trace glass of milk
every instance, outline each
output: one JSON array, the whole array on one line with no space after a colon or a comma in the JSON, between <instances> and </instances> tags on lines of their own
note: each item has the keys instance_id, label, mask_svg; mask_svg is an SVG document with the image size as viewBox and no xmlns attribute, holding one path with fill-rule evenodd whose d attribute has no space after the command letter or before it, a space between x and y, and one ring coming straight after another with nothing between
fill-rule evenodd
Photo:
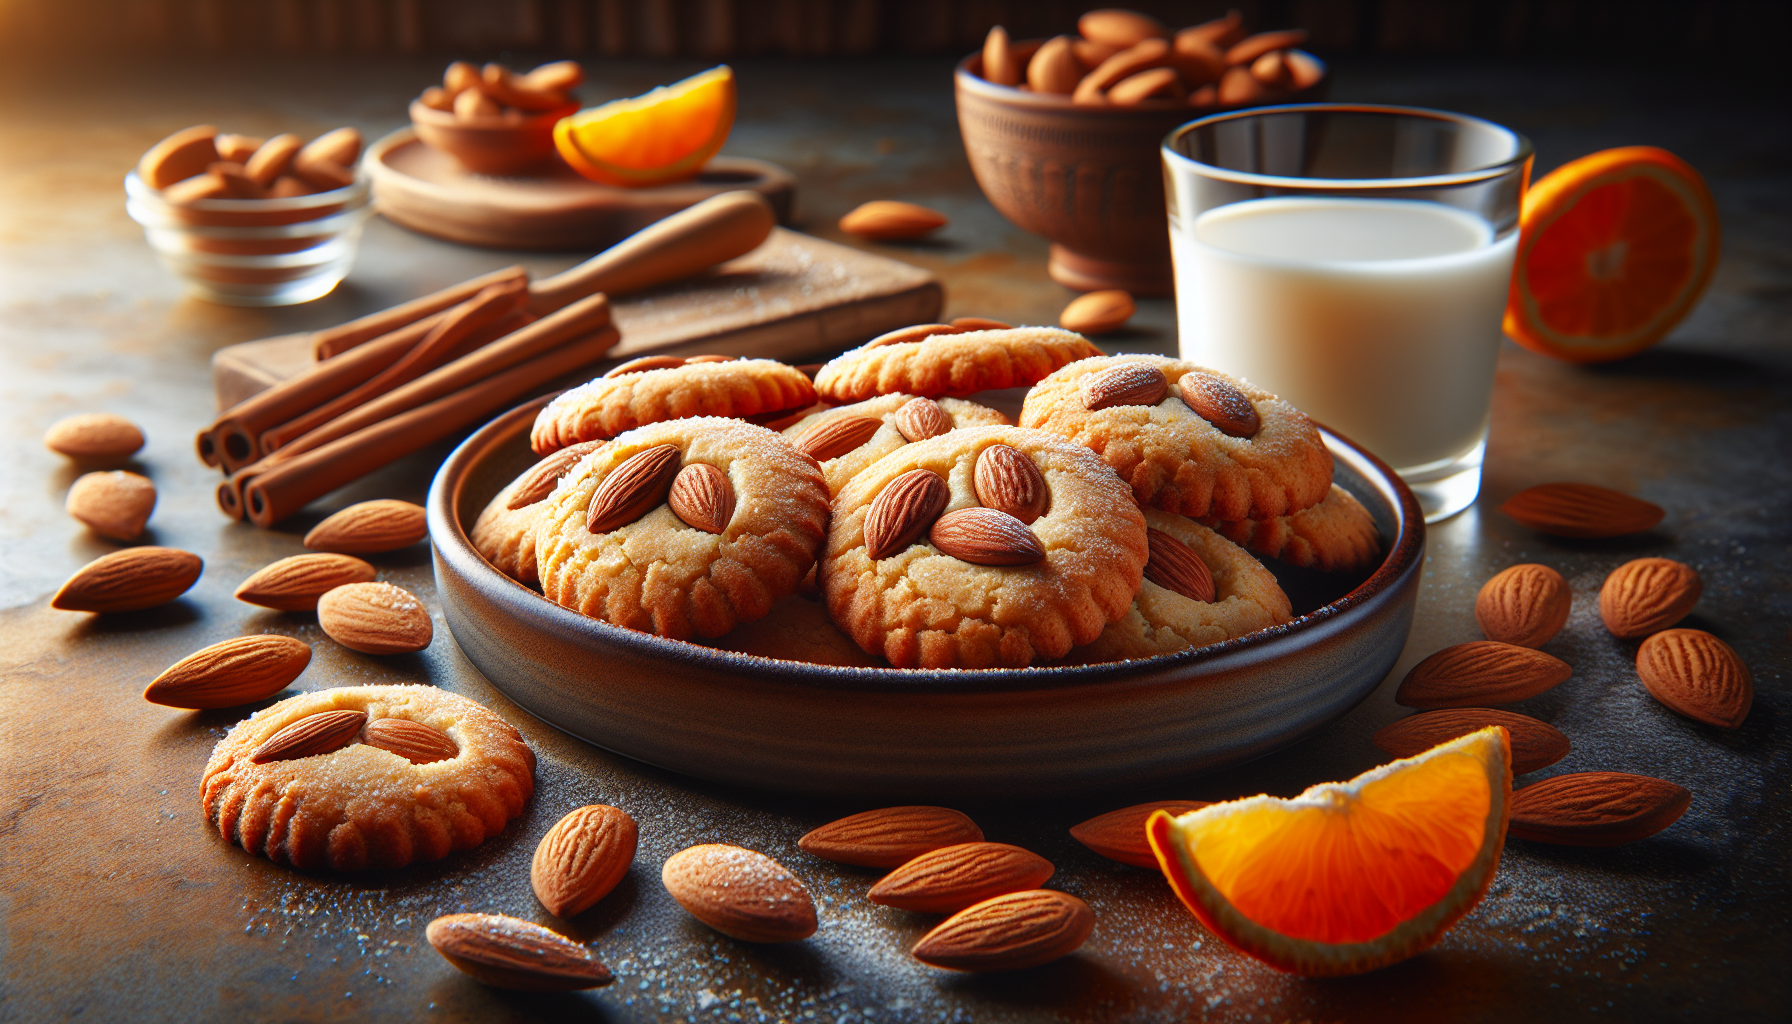
<instances>
[{"instance_id":1,"label":"glass of milk","mask_svg":"<svg viewBox=\"0 0 1792 1024\"><path fill-rule=\"evenodd\" d=\"M1252 109L1200 119L1171 132L1163 147L1182 356L1269 389L1392 465L1413 489L1431 522L1471 505L1478 492L1488 429L1495 365L1517 238L1518 213L1533 155L1527 138L1485 120L1424 109L1341 104L1313 104Z\"/></svg>"}]
</instances>

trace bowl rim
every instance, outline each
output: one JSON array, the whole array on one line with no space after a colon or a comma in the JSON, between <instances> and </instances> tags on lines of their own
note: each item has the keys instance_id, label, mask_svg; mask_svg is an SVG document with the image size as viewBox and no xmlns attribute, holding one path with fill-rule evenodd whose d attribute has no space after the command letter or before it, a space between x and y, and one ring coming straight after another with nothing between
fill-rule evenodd
<instances>
[{"instance_id":1,"label":"bowl rim","mask_svg":"<svg viewBox=\"0 0 1792 1024\"><path fill-rule=\"evenodd\" d=\"M367 201L371 186L369 177L357 160L354 182L340 188L299 197L256 199L201 199L177 205L165 200L162 190L152 188L143 181L134 168L125 175L124 184L128 198L156 208L228 213L267 213L308 210L319 207Z\"/></svg>"},{"instance_id":2,"label":"bowl rim","mask_svg":"<svg viewBox=\"0 0 1792 1024\"><path fill-rule=\"evenodd\" d=\"M1075 104L1068 95L1037 93L986 81L980 74L982 55L980 50L968 54L954 65L954 81L958 89L1004 105L1054 112L1067 112L1096 121L1121 119L1128 116L1151 115L1154 120L1162 120L1157 115L1173 112L1186 112L1190 121L1220 114L1254 110L1264 106L1260 102L1218 105L1200 108L1190 107L1185 102L1147 100L1130 107L1103 105ZM1302 54L1316 63L1321 73L1319 78L1304 88L1285 94L1289 96L1304 96L1327 81L1331 70L1325 61L1309 52L1296 47ZM975 63L978 73L970 70Z\"/></svg>"}]
</instances>

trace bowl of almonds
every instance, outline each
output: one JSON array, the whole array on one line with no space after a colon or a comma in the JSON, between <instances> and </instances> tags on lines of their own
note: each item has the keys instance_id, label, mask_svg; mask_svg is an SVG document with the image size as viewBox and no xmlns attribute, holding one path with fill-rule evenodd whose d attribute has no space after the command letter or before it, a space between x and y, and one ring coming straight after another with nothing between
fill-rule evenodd
<instances>
[{"instance_id":1,"label":"bowl of almonds","mask_svg":"<svg viewBox=\"0 0 1792 1024\"><path fill-rule=\"evenodd\" d=\"M549 63L522 75L494 62L480 69L459 60L447 68L442 86L429 86L410 106L410 117L419 138L430 147L449 154L474 174L511 175L529 171L554 157L554 124L579 109L579 101L569 92L583 81L583 70L574 60Z\"/></svg>"}]
</instances>

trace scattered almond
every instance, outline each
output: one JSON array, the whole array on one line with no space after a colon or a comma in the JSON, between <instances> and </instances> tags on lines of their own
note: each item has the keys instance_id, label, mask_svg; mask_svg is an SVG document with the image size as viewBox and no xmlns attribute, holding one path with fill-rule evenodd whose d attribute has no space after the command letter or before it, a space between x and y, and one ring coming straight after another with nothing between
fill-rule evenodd
<instances>
[{"instance_id":1,"label":"scattered almond","mask_svg":"<svg viewBox=\"0 0 1792 1024\"><path fill-rule=\"evenodd\" d=\"M816 911L807 888L781 864L763 854L732 845L706 844L687 848L669 858L662 868L662 880L670 895L694 917L720 932L743 941L769 943L801 940L817 931Z\"/></svg>"},{"instance_id":2,"label":"scattered almond","mask_svg":"<svg viewBox=\"0 0 1792 1024\"><path fill-rule=\"evenodd\" d=\"M1071 301L1060 314L1059 323L1064 329L1083 334L1104 334L1118 329L1125 324L1136 311L1136 304L1131 295L1123 290L1113 289L1086 293Z\"/></svg>"},{"instance_id":3,"label":"scattered almond","mask_svg":"<svg viewBox=\"0 0 1792 1024\"><path fill-rule=\"evenodd\" d=\"M237 588L235 596L238 600L276 610L297 612L315 610L320 597L334 588L352 583L371 582L377 574L373 566L354 556L331 553L316 553L290 556L270 564L252 575Z\"/></svg>"},{"instance_id":4,"label":"scattered almond","mask_svg":"<svg viewBox=\"0 0 1792 1024\"><path fill-rule=\"evenodd\" d=\"M1522 839L1571 846L1613 846L1645 838L1675 823L1689 807L1691 793L1679 785L1652 777L1615 772L1583 772L1552 777L1512 792L1509 834Z\"/></svg>"},{"instance_id":5,"label":"scattered almond","mask_svg":"<svg viewBox=\"0 0 1792 1024\"><path fill-rule=\"evenodd\" d=\"M123 460L141 449L146 440L140 429L128 419L109 413L94 413L67 417L52 425L44 436L44 444L53 451L78 460Z\"/></svg>"},{"instance_id":6,"label":"scattered almond","mask_svg":"<svg viewBox=\"0 0 1792 1024\"><path fill-rule=\"evenodd\" d=\"M1566 580L1555 569L1538 564L1518 564L1505 569L1487 581L1479 591L1475 605L1475 617L1487 639L1538 649L1556 635L1566 622L1570 611L1572 594Z\"/></svg>"},{"instance_id":7,"label":"scattered almond","mask_svg":"<svg viewBox=\"0 0 1792 1024\"><path fill-rule=\"evenodd\" d=\"M310 550L355 555L388 552L413 545L427 536L427 513L421 506L401 500L381 499L353 504L327 517L308 532L302 544Z\"/></svg>"},{"instance_id":8,"label":"scattered almond","mask_svg":"<svg viewBox=\"0 0 1792 1024\"><path fill-rule=\"evenodd\" d=\"M1636 662L1639 677L1650 694L1667 707L1687 717L1723 728L1734 729L1740 726L1752 708L1752 678L1745 664L1731 647L1709 632L1691 629L1670 629L1650 635L1639 647Z\"/></svg>"},{"instance_id":9,"label":"scattered almond","mask_svg":"<svg viewBox=\"0 0 1792 1024\"><path fill-rule=\"evenodd\" d=\"M903 551L928 530L950 499L950 490L944 479L926 469L916 469L903 474L888 483L872 502L863 524L863 537L868 556L875 561Z\"/></svg>"},{"instance_id":10,"label":"scattered almond","mask_svg":"<svg viewBox=\"0 0 1792 1024\"><path fill-rule=\"evenodd\" d=\"M827 860L866 867L887 868L896 867L924 853L952 845L982 841L983 833L970 818L958 811L936 806L899 806L863 812L830 822L804 835L797 844L804 851Z\"/></svg>"},{"instance_id":11,"label":"scattered almond","mask_svg":"<svg viewBox=\"0 0 1792 1024\"><path fill-rule=\"evenodd\" d=\"M979 454L974 470L973 483L978 499L983 506L1006 513L1028 527L1048 511L1051 499L1049 488L1042 474L1030 456L1008 445L994 443Z\"/></svg>"},{"instance_id":12,"label":"scattered almond","mask_svg":"<svg viewBox=\"0 0 1792 1024\"><path fill-rule=\"evenodd\" d=\"M1507 730L1511 751L1512 772L1516 775L1534 771L1560 761L1570 750L1570 740L1553 726L1531 717L1511 712L1480 708L1451 708L1420 713L1398 720L1379 730L1370 738L1376 746L1397 758L1413 757L1441 744L1490 726L1501 726Z\"/></svg>"},{"instance_id":13,"label":"scattered almond","mask_svg":"<svg viewBox=\"0 0 1792 1024\"><path fill-rule=\"evenodd\" d=\"M883 424L883 420L866 416L837 416L819 421L807 429L791 443L798 451L820 462L825 462L855 450L871 438Z\"/></svg>"},{"instance_id":14,"label":"scattered almond","mask_svg":"<svg viewBox=\"0 0 1792 1024\"><path fill-rule=\"evenodd\" d=\"M521 991L558 992L597 988L612 983L612 974L587 948L538 925L505 915L468 913L441 916L430 923L425 934L433 948L459 970L490 986Z\"/></svg>"},{"instance_id":15,"label":"scattered almond","mask_svg":"<svg viewBox=\"0 0 1792 1024\"><path fill-rule=\"evenodd\" d=\"M197 125L174 133L151 147L142 157L137 168L139 178L152 189L162 189L204 172L208 166L220 158L214 142L218 129L209 125Z\"/></svg>"},{"instance_id":16,"label":"scattered almond","mask_svg":"<svg viewBox=\"0 0 1792 1024\"><path fill-rule=\"evenodd\" d=\"M670 509L681 521L696 529L713 534L723 534L735 511L735 493L728 476L715 466L705 463L693 463L684 467L674 479L667 498Z\"/></svg>"},{"instance_id":17,"label":"scattered almond","mask_svg":"<svg viewBox=\"0 0 1792 1024\"><path fill-rule=\"evenodd\" d=\"M659 355L641 357L623 362L602 375L605 379L611 379L630 374L665 369L672 369L684 366L689 361L682 357Z\"/></svg>"},{"instance_id":18,"label":"scattered almond","mask_svg":"<svg viewBox=\"0 0 1792 1024\"><path fill-rule=\"evenodd\" d=\"M345 647L363 653L379 655L420 651L429 646L434 632L428 612L416 597L402 588L383 582L346 584L327 592L319 600L317 606L318 623L325 633Z\"/></svg>"},{"instance_id":19,"label":"scattered almond","mask_svg":"<svg viewBox=\"0 0 1792 1024\"><path fill-rule=\"evenodd\" d=\"M611 470L594 492L590 501L587 519L588 531L594 534L610 532L632 523L665 501L680 464L681 452L675 445L663 444L639 452Z\"/></svg>"},{"instance_id":20,"label":"scattered almond","mask_svg":"<svg viewBox=\"0 0 1792 1024\"><path fill-rule=\"evenodd\" d=\"M927 235L950 223L946 216L932 209L906 202L887 200L878 200L863 204L843 216L838 223L843 232L873 241L913 240Z\"/></svg>"},{"instance_id":21,"label":"scattered almond","mask_svg":"<svg viewBox=\"0 0 1792 1024\"><path fill-rule=\"evenodd\" d=\"M142 693L145 700L159 705L187 709L213 709L234 707L260 700L281 691L302 673L311 659L311 646L297 639L281 635L265 634L239 637L206 647L184 658L156 677Z\"/></svg>"},{"instance_id":22,"label":"scattered almond","mask_svg":"<svg viewBox=\"0 0 1792 1024\"><path fill-rule=\"evenodd\" d=\"M51 600L51 607L63 610L107 613L137 611L168 603L187 591L198 579L203 569L203 560L196 554L168 547L145 546L109 553L89 563L71 577Z\"/></svg>"},{"instance_id":23,"label":"scattered almond","mask_svg":"<svg viewBox=\"0 0 1792 1024\"><path fill-rule=\"evenodd\" d=\"M1395 695L1396 704L1423 709L1470 707L1514 703L1542 693L1571 677L1572 669L1565 662L1539 651L1495 641L1471 641L1440 650L1416 665L1406 676Z\"/></svg>"},{"instance_id":24,"label":"scattered almond","mask_svg":"<svg viewBox=\"0 0 1792 1024\"><path fill-rule=\"evenodd\" d=\"M1147 528L1148 558L1144 571L1144 577L1157 585L1195 601L1212 603L1216 596L1216 585L1209 568L1195 552L1174 536L1154 528Z\"/></svg>"},{"instance_id":25,"label":"scattered almond","mask_svg":"<svg viewBox=\"0 0 1792 1024\"><path fill-rule=\"evenodd\" d=\"M554 915L567 919L593 906L616 887L631 866L637 849L638 831L635 820L622 809L605 805L588 805L566 815L550 829L536 848L531 869L531 885L540 902Z\"/></svg>"},{"instance_id":26,"label":"scattered almond","mask_svg":"<svg viewBox=\"0 0 1792 1024\"><path fill-rule=\"evenodd\" d=\"M1177 816L1208 806L1208 801L1155 801L1129 806L1094 817L1071 828L1070 833L1077 841L1099 855L1124 864L1155 870L1160 866L1147 838L1146 823L1158 810Z\"/></svg>"},{"instance_id":27,"label":"scattered almond","mask_svg":"<svg viewBox=\"0 0 1792 1024\"><path fill-rule=\"evenodd\" d=\"M1500 510L1522 524L1547 534L1576 538L1606 538L1648 531L1659 523L1666 514L1661 507L1615 490L1590 484L1560 482L1538 485L1515 494L1500 506Z\"/></svg>"},{"instance_id":28,"label":"scattered almond","mask_svg":"<svg viewBox=\"0 0 1792 1024\"><path fill-rule=\"evenodd\" d=\"M1043 44L1028 63L1025 83L1036 93L1071 95L1085 72L1074 51L1071 36L1060 35L1050 39Z\"/></svg>"},{"instance_id":29,"label":"scattered almond","mask_svg":"<svg viewBox=\"0 0 1792 1024\"><path fill-rule=\"evenodd\" d=\"M1609 574L1601 588L1599 602L1601 618L1610 632L1619 638L1634 639L1670 627L1685 617L1697 603L1702 593L1702 583L1696 571L1681 562L1663 558L1641 558L1625 563Z\"/></svg>"},{"instance_id":30,"label":"scattered almond","mask_svg":"<svg viewBox=\"0 0 1792 1024\"><path fill-rule=\"evenodd\" d=\"M250 762L257 764L296 759L332 752L353 742L366 722L366 711L340 709L311 714L284 727L254 749L250 755Z\"/></svg>"},{"instance_id":31,"label":"scattered almond","mask_svg":"<svg viewBox=\"0 0 1792 1024\"><path fill-rule=\"evenodd\" d=\"M930 398L918 397L912 399L896 410L890 420L905 440L912 443L928 439L949 432L952 428L952 421L939 404Z\"/></svg>"},{"instance_id":32,"label":"scattered almond","mask_svg":"<svg viewBox=\"0 0 1792 1024\"><path fill-rule=\"evenodd\" d=\"M1012 515L994 508L966 507L939 517L929 532L929 542L944 554L972 564L990 566L1019 566L1036 564L1046 559L1044 547L1028 525Z\"/></svg>"},{"instance_id":33,"label":"scattered almond","mask_svg":"<svg viewBox=\"0 0 1792 1024\"><path fill-rule=\"evenodd\" d=\"M84 474L75 481L67 494L66 511L95 533L106 538L126 542L134 541L141 536L156 503L156 488L149 479L139 474L116 470Z\"/></svg>"},{"instance_id":34,"label":"scattered almond","mask_svg":"<svg viewBox=\"0 0 1792 1024\"><path fill-rule=\"evenodd\" d=\"M603 440L593 440L572 445L561 449L543 458L520 479L507 505L508 510L517 510L539 502L551 494L561 478L584 457L608 442Z\"/></svg>"},{"instance_id":35,"label":"scattered almond","mask_svg":"<svg viewBox=\"0 0 1792 1024\"><path fill-rule=\"evenodd\" d=\"M1167 383L1161 371L1155 366L1145 363L1123 363L1084 377L1080 384L1081 397L1085 407L1091 411L1117 406L1137 405L1142 406L1156 405L1167 392Z\"/></svg>"},{"instance_id":36,"label":"scattered almond","mask_svg":"<svg viewBox=\"0 0 1792 1024\"><path fill-rule=\"evenodd\" d=\"M1093 930L1094 916L1085 902L1069 894L1047 890L1032 890L995 897L960 911L923 936L911 951L915 958L932 966L962 971L983 972L1018 970L1054 961L1079 949Z\"/></svg>"},{"instance_id":37,"label":"scattered almond","mask_svg":"<svg viewBox=\"0 0 1792 1024\"><path fill-rule=\"evenodd\" d=\"M867 896L872 902L905 910L929 913L952 913L979 902L1003 894L1037 888L1055 873L1054 865L1032 852L1012 845L987 842L973 842L946 847L917 856L874 884Z\"/></svg>"},{"instance_id":38,"label":"scattered almond","mask_svg":"<svg viewBox=\"0 0 1792 1024\"><path fill-rule=\"evenodd\" d=\"M396 754L415 764L428 764L455 758L459 753L459 748L452 738L440 729L409 719L387 717L368 722L361 734L361 743Z\"/></svg>"}]
</instances>

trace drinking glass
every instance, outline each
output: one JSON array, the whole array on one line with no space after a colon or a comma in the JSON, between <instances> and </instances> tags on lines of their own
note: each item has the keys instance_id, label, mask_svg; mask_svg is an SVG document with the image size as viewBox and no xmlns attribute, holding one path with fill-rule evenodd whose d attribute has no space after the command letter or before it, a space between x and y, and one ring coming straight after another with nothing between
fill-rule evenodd
<instances>
[{"instance_id":1,"label":"drinking glass","mask_svg":"<svg viewBox=\"0 0 1792 1024\"><path fill-rule=\"evenodd\" d=\"M1414 491L1431 523L1467 508L1478 493L1489 422L1494 370L1518 234L1518 215L1533 156L1525 137L1483 119L1426 109L1348 104L1308 104L1254 109L1202 118L1172 132L1162 145L1182 356L1269 389L1391 464Z\"/></svg>"}]
</instances>

